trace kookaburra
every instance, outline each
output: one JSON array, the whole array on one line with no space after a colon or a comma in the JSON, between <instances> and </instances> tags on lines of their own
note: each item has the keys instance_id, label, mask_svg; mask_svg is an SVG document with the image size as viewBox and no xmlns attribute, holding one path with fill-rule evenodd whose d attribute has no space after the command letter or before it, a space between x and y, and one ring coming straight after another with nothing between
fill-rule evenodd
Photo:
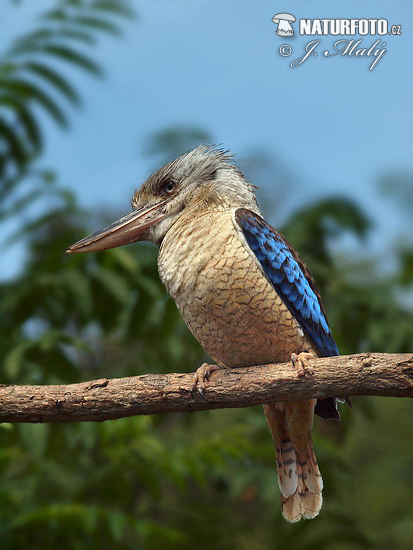
<instances>
[{"instance_id":1,"label":"kookaburra","mask_svg":"<svg viewBox=\"0 0 413 550\"><path fill-rule=\"evenodd\" d=\"M339 353L331 332L316 284L300 257L282 235L262 218L253 187L246 179L227 152L212 146L200 146L154 172L133 195L131 212L108 227L81 240L68 249L69 253L99 251L143 240L150 241L159 246L158 268L160 277L193 334L216 363L216 368L237 368L292 360L300 375L306 373L306 360L311 356L333 356ZM315 517L321 509L323 483L314 452L311 436L314 412L325 418L338 418L335 397L318 401L314 399L274 403L263 406L276 448L276 458L283 516L290 522ZM201 391L211 370L203 366L197 371L196 383Z\"/></svg>"}]
</instances>

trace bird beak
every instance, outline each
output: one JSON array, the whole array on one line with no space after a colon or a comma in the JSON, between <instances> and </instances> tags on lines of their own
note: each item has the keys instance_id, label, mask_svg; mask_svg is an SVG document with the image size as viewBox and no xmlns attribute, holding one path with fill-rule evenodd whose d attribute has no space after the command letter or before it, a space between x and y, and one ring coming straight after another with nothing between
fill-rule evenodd
<instances>
[{"instance_id":1,"label":"bird beak","mask_svg":"<svg viewBox=\"0 0 413 550\"><path fill-rule=\"evenodd\" d=\"M70 246L66 251L68 253L78 253L100 251L144 240L146 237L145 232L151 227L168 216L165 212L165 207L167 200L161 202L153 205L146 205L131 212L113 223L107 227L94 233Z\"/></svg>"}]
</instances>

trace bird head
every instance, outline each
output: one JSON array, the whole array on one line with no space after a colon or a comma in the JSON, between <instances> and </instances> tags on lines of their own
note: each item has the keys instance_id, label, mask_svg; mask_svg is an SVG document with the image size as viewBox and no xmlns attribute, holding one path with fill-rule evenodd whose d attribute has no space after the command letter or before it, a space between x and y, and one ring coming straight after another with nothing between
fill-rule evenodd
<instances>
[{"instance_id":1,"label":"bird head","mask_svg":"<svg viewBox=\"0 0 413 550\"><path fill-rule=\"evenodd\" d=\"M152 174L134 194L131 202L133 210L107 227L81 240L69 247L68 254L103 250L145 240L159 244L173 224L185 213L195 216L202 211L215 210L227 210L243 207L258 211L253 185L249 184L236 166L228 152L213 146L202 145L170 162Z\"/></svg>"}]
</instances>

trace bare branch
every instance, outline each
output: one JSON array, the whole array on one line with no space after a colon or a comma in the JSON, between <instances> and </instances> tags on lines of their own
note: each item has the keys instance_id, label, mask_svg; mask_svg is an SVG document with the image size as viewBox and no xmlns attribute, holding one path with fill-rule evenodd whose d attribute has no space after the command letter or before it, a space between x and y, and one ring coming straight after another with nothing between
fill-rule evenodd
<instances>
[{"instance_id":1,"label":"bare branch","mask_svg":"<svg viewBox=\"0 0 413 550\"><path fill-rule=\"evenodd\" d=\"M194 374L151 374L119 379L104 379L69 385L54 385L24 386L0 385L0 422L46 422L101 421L136 415L175 412L188 412L224 408L240 408L272 402L346 395L377 395L393 397L413 397L413 354L389 354L369 353L363 354L315 359L311 364L314 368L314 374L299 378L291 363L286 363L216 371L212 374L204 398L200 394L190 395Z\"/></svg>"}]
</instances>

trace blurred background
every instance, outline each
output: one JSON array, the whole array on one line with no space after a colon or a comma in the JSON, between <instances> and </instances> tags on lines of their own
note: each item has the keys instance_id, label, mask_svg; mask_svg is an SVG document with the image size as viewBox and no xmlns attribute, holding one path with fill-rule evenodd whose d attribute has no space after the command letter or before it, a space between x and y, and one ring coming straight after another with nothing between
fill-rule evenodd
<instances>
[{"instance_id":1,"label":"blurred background","mask_svg":"<svg viewBox=\"0 0 413 550\"><path fill-rule=\"evenodd\" d=\"M232 0L154 0L147 2L120 0L3 0L0 6L0 304L2 384L72 383L95 378L194 370L207 357L184 325L157 277L155 248L144 243L97 254L69 257L63 254L68 245L128 210L133 190L159 165L200 143L218 143L232 150L249 179L259 187L259 198L265 217L285 234L306 261L320 287L340 352L413 352L413 239L412 235L413 189L411 56L413 13L411 2L378 0L369 9L352 0L332 6L325 0L288 2L288 6L265 0L258 3ZM313 521L290 526L281 519L273 447L261 408L133 418L96 424L38 425L0 425L0 539L2 548L145 549L307 549L410 548L413 535L412 402L404 399L355 398L353 411L343 410L341 423L316 420L315 445L325 484L323 513ZM295 52L287 59L277 53L283 40L274 33L273 14L290 10L296 17L383 18L402 26L402 35L386 37L387 55L370 71L371 58L313 58L294 70L288 64L302 55L310 36L288 39ZM331 49L334 37L322 37L324 44ZM368 35L363 41L369 48L376 40Z\"/></svg>"}]
</instances>

